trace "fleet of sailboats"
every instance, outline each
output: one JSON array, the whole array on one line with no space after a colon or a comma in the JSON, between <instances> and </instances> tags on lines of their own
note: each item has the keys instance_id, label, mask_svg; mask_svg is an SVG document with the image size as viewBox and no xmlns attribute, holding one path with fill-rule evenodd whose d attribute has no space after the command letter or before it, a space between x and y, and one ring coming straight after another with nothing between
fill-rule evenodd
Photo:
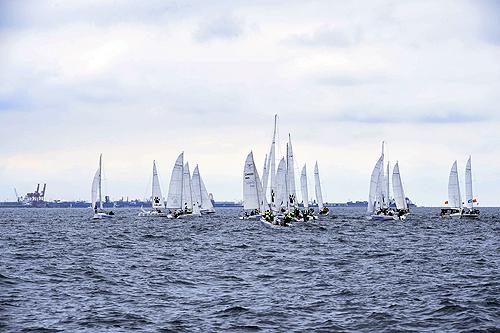
<instances>
[{"instance_id":1,"label":"fleet of sailboats","mask_svg":"<svg viewBox=\"0 0 500 333\"><path fill-rule=\"evenodd\" d=\"M471 158L470 155L466 165L465 174L466 200L465 207L461 196L458 170L457 165L457 161L454 162L450 171L448 185L448 198L445 202L446 207L442 208L441 211L440 216L444 218L470 218L474 219L479 218L480 213L478 209L473 207L476 202L477 204L477 199L473 197L472 180Z\"/></svg>"},{"instance_id":2,"label":"fleet of sailboats","mask_svg":"<svg viewBox=\"0 0 500 333\"><path fill-rule=\"evenodd\" d=\"M151 200L152 210L146 211L141 206L141 211L138 216L145 217L155 216L160 217L167 217L168 215L165 209L165 204L163 199L162 194L160 183L157 170L156 163L157 162L153 161L153 168L152 189L152 193Z\"/></svg>"},{"instance_id":3,"label":"fleet of sailboats","mask_svg":"<svg viewBox=\"0 0 500 333\"><path fill-rule=\"evenodd\" d=\"M272 141L269 153L265 155L262 180L259 179L254 160L253 153L248 154L244 167L243 194L244 209L240 216L241 219L259 218L262 223L277 225L287 225L293 221L305 221L317 219L318 216L310 206L307 177L307 168L305 164L300 173L300 193L303 200L300 204L297 195L295 169L295 158L292 145L291 134L289 134L286 144L286 153L279 161L276 169L276 161L277 125L277 115L275 115ZM326 216L330 212L323 204L317 161L315 167L315 188L316 200L319 206L319 216Z\"/></svg>"},{"instance_id":4,"label":"fleet of sailboats","mask_svg":"<svg viewBox=\"0 0 500 333\"><path fill-rule=\"evenodd\" d=\"M303 222L317 219L329 215L330 211L324 204L318 162L314 166L314 190L315 200L311 200L308 186L307 167L305 163L300 172L300 194L302 201L298 200L295 180L295 158L292 146L291 134L288 134L285 154L280 158L276 168L277 118L275 114L272 140L269 154L265 154L262 179L259 175L252 150L247 156L243 170L243 210L240 215L241 220L256 220L269 225L287 226L292 222ZM197 165L191 175L189 163L184 161L184 151L177 158L173 166L166 200L163 198L156 161L153 161L151 195L151 207L147 211L142 206L138 216L145 217L185 218L215 213L213 201L207 190ZM382 141L382 152L371 173L367 209L368 219L380 221L406 219L410 212L408 201L404 191L399 162L395 162L391 178L390 163L385 161L385 143ZM479 218L480 213L477 207L477 200L473 194L471 157L469 155L465 170L465 204L462 200L458 173L457 160L452 164L448 180L448 199L445 203L446 207L442 208L440 216L451 218ZM102 187L103 173L102 153L99 158L99 165L92 182L91 199L94 212L93 219L109 219L115 215L112 211L104 212ZM393 200L390 196L390 183L392 179ZM318 204L318 212L313 211L314 203Z\"/></svg>"},{"instance_id":5,"label":"fleet of sailboats","mask_svg":"<svg viewBox=\"0 0 500 333\"><path fill-rule=\"evenodd\" d=\"M390 207L390 166L389 161L386 165L386 171L384 172L385 161L384 142L382 142L382 152L373 169L370 179L370 186L367 210L370 220L386 221L387 220L405 220L409 213L409 209L404 192L403 186L399 169L399 163L396 163L394 167L392 177L394 199L396 208Z\"/></svg>"}]
</instances>

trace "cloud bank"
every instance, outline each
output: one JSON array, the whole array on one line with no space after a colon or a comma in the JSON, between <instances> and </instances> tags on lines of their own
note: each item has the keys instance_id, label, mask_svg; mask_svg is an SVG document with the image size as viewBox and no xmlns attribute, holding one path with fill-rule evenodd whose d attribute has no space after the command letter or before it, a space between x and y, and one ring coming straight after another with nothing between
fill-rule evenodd
<instances>
[{"instance_id":1,"label":"cloud bank","mask_svg":"<svg viewBox=\"0 0 500 333\"><path fill-rule=\"evenodd\" d=\"M4 1L0 3L0 120L2 125L0 155L0 199L13 198L13 186L23 193L31 190L37 182L47 182L50 198L89 199L90 184L100 151L104 154L108 191L112 197L147 197L152 159L157 159L163 187L166 193L171 166L181 150L192 163L198 163L207 186L217 199L240 200L242 164L248 151L253 149L260 167L270 144L273 114L279 113L281 145L290 131L299 165L319 160L327 201L366 199L369 177L382 140L387 140L391 160L399 160L406 192L418 204L439 205L446 198L448 170L456 158L463 170L467 156L472 153L476 192L482 205L500 205L497 194L499 175L500 37L498 4L494 1L423 1L415 2L369 1L338 2L318 1L294 1L150 1L146 4L130 1Z\"/></svg>"}]
</instances>

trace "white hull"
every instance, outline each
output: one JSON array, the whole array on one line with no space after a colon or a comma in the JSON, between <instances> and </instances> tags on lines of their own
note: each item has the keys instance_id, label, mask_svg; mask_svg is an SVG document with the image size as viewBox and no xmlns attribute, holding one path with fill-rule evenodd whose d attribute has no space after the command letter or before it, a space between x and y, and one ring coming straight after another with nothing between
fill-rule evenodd
<instances>
[{"instance_id":1,"label":"white hull","mask_svg":"<svg viewBox=\"0 0 500 333\"><path fill-rule=\"evenodd\" d=\"M115 215L111 215L106 213L96 213L93 215L93 219L107 219L115 217L113 216Z\"/></svg>"},{"instance_id":2,"label":"white hull","mask_svg":"<svg viewBox=\"0 0 500 333\"><path fill-rule=\"evenodd\" d=\"M460 218L469 219L479 219L480 216L479 213L463 213L460 217Z\"/></svg>"},{"instance_id":3,"label":"white hull","mask_svg":"<svg viewBox=\"0 0 500 333\"><path fill-rule=\"evenodd\" d=\"M137 215L140 217L168 217L169 215L168 213L155 211L142 211Z\"/></svg>"},{"instance_id":4,"label":"white hull","mask_svg":"<svg viewBox=\"0 0 500 333\"><path fill-rule=\"evenodd\" d=\"M441 210L440 217L443 218L461 218L463 211L461 208L444 208Z\"/></svg>"}]
</instances>

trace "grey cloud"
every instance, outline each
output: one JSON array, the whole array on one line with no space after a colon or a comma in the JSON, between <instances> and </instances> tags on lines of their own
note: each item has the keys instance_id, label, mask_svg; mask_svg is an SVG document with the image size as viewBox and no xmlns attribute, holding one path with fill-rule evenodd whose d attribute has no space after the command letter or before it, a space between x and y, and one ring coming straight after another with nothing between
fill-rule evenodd
<instances>
[{"instance_id":1,"label":"grey cloud","mask_svg":"<svg viewBox=\"0 0 500 333\"><path fill-rule=\"evenodd\" d=\"M288 38L287 41L294 44L310 47L323 47L344 48L359 44L361 42L362 36L361 29L357 27L353 29L342 29L330 26L324 26L311 33L305 34L296 34Z\"/></svg>"},{"instance_id":2,"label":"grey cloud","mask_svg":"<svg viewBox=\"0 0 500 333\"><path fill-rule=\"evenodd\" d=\"M201 42L204 42L215 39L232 39L236 38L240 36L244 33L244 23L233 17L227 16L222 17L201 23L198 28L193 35L194 39Z\"/></svg>"},{"instance_id":3,"label":"grey cloud","mask_svg":"<svg viewBox=\"0 0 500 333\"><path fill-rule=\"evenodd\" d=\"M324 75L317 77L314 81L318 84L328 86L340 86L338 87L347 86L356 86L361 85L382 83L387 81L389 79L387 77L380 75L363 74L345 73L331 73L333 74Z\"/></svg>"},{"instance_id":4,"label":"grey cloud","mask_svg":"<svg viewBox=\"0 0 500 333\"><path fill-rule=\"evenodd\" d=\"M420 111L416 110L409 112L404 107L397 111L391 110L381 110L373 112L354 110L344 111L329 117L325 117L323 120L335 122L340 122L384 124L398 123L421 124L460 124L484 122L494 120L492 116L487 114L453 110L448 111L432 110L432 108L425 109ZM367 105L365 109L371 109Z\"/></svg>"}]
</instances>

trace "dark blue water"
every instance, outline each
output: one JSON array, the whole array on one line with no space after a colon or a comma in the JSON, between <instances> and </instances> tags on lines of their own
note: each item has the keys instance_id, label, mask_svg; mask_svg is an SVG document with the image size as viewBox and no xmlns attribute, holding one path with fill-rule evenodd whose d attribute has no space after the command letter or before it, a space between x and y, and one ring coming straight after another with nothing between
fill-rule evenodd
<instances>
[{"instance_id":1,"label":"dark blue water","mask_svg":"<svg viewBox=\"0 0 500 333\"><path fill-rule=\"evenodd\" d=\"M406 222L373 222L364 220L364 209L334 209L336 216L323 221L286 228L266 228L255 223L236 219L238 210L219 210L218 215L192 221L138 218L135 210L117 210L117 217L110 221L91 221L89 209L0 209L0 332L121 332L137 330L149 332L272 331L361 332L384 331L500 331L500 209L483 209L480 221L444 220L437 218L438 209L417 209Z\"/></svg>"}]
</instances>

